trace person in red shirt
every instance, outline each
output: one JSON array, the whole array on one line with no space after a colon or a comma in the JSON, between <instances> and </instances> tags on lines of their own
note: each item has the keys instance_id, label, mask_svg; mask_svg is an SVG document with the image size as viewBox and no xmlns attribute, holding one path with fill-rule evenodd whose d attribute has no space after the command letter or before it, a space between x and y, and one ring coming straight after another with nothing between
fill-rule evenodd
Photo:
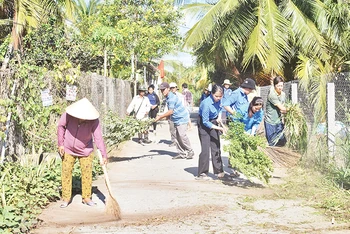
<instances>
[{"instance_id":1,"label":"person in red shirt","mask_svg":"<svg viewBox=\"0 0 350 234\"><path fill-rule=\"evenodd\" d=\"M101 152L103 158L101 164L107 164L107 157L106 148L103 140L98 111L95 108L86 98L80 100L67 107L65 113L63 113L58 123L57 133L58 143L58 149L59 153L62 158L62 203L59 207L63 208L67 207L71 200L72 192L72 172L76 159L78 159L80 164L82 177L82 202L87 205L92 206L96 205L91 199L92 177L92 163L94 155L93 152L93 141L95 142L96 146Z\"/></svg>"}]
</instances>

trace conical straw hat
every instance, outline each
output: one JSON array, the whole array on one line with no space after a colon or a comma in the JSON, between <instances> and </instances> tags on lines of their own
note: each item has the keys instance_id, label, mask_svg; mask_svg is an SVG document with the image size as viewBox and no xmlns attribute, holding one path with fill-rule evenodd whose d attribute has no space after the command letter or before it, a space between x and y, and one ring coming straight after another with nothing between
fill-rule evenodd
<instances>
[{"instance_id":1,"label":"conical straw hat","mask_svg":"<svg viewBox=\"0 0 350 234\"><path fill-rule=\"evenodd\" d=\"M89 100L86 98L84 98L72 104L66 108L66 112L70 115L76 118L87 120L91 120L98 119L99 117L99 113Z\"/></svg>"}]
</instances>

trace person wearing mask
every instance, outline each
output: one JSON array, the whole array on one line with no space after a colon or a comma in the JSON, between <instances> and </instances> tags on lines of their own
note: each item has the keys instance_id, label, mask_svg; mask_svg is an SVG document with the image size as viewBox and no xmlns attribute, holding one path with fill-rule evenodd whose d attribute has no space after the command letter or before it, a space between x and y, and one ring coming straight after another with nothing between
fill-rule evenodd
<instances>
[{"instance_id":1,"label":"person wearing mask","mask_svg":"<svg viewBox=\"0 0 350 234\"><path fill-rule=\"evenodd\" d=\"M151 108L149 112L149 117L155 119L159 111L160 100L158 96L154 91L154 85L150 85L148 88L148 94L147 96L150 102L151 106ZM151 125L153 125L153 134L156 135L156 131L157 123L155 122Z\"/></svg>"},{"instance_id":2,"label":"person wearing mask","mask_svg":"<svg viewBox=\"0 0 350 234\"><path fill-rule=\"evenodd\" d=\"M194 155L194 152L192 148L188 137L186 133L187 129L187 126L189 119L188 113L183 104L181 99L179 99L177 95L170 91L170 86L166 81L160 84L159 88L164 96L166 97L166 102L168 107L168 111L161 115L157 116L156 120L154 121L158 121L163 118L169 117L174 124L175 132L175 143L179 154L171 159L192 159Z\"/></svg>"},{"instance_id":3,"label":"person wearing mask","mask_svg":"<svg viewBox=\"0 0 350 234\"><path fill-rule=\"evenodd\" d=\"M82 202L89 206L95 206L96 204L91 200L92 190L92 165L94 154L93 140L96 146L101 152L103 158L101 164L107 164L107 154L105 145L103 140L99 116L98 112L88 99L84 98L67 107L66 110L59 119L57 130L58 151L62 159L62 172L61 176L62 184L62 202L60 206L62 208L67 207L71 201L72 191L72 173L75 162L78 158L81 170L82 194Z\"/></svg>"},{"instance_id":4,"label":"person wearing mask","mask_svg":"<svg viewBox=\"0 0 350 234\"><path fill-rule=\"evenodd\" d=\"M211 178L208 176L209 166L209 162L210 154L212 160L213 170L214 174L219 178L223 178L225 174L223 170L223 166L222 162L220 146L220 134L224 132L224 129L220 123L221 122L220 113L222 108L221 105L221 100L223 96L223 88L217 85L214 85L210 96L201 102L199 109L198 129L198 133L201 145L201 152L199 156L198 169L198 176L195 178L198 180L207 180Z\"/></svg>"},{"instance_id":5,"label":"person wearing mask","mask_svg":"<svg viewBox=\"0 0 350 234\"><path fill-rule=\"evenodd\" d=\"M263 118L264 113L262 107L263 109L263 100L261 97L255 96L250 103L247 103L239 107L234 118L234 121L238 121L244 123L245 127L245 132L250 135L255 135L258 128Z\"/></svg>"},{"instance_id":6,"label":"person wearing mask","mask_svg":"<svg viewBox=\"0 0 350 234\"><path fill-rule=\"evenodd\" d=\"M269 146L284 146L286 143L286 139L284 133L284 125L282 119L282 115L287 112L287 108L285 106L285 102L286 98L285 94L283 90L284 81L282 77L278 76L273 79L273 85L269 91L267 99L266 108L266 113L264 121L265 133Z\"/></svg>"},{"instance_id":7,"label":"person wearing mask","mask_svg":"<svg viewBox=\"0 0 350 234\"><path fill-rule=\"evenodd\" d=\"M146 90L147 90L144 86L140 86L138 89L138 95L135 96L132 100L127 109L127 113L125 113L129 116L132 112L134 117L138 120L147 120L148 118L148 114L151 108L151 104L149 100L145 95ZM153 142L149 140L149 137L148 130L144 131L146 132L138 133L138 143L141 144L149 144Z\"/></svg>"}]
</instances>

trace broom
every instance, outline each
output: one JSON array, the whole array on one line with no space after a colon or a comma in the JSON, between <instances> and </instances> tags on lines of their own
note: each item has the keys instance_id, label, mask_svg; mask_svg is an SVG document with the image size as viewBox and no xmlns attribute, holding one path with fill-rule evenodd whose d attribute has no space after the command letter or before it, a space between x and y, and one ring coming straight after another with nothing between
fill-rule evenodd
<instances>
[{"instance_id":1,"label":"broom","mask_svg":"<svg viewBox=\"0 0 350 234\"><path fill-rule=\"evenodd\" d=\"M119 205L115 198L113 196L111 192L111 187L107 171L106 165L104 163L102 166L104 174L105 182L108 192L108 197L106 200L106 213L112 215L117 219L115 220L120 220L121 218L121 214ZM97 154L99 158L100 162L102 162L102 156L100 150L97 149Z\"/></svg>"}]
</instances>

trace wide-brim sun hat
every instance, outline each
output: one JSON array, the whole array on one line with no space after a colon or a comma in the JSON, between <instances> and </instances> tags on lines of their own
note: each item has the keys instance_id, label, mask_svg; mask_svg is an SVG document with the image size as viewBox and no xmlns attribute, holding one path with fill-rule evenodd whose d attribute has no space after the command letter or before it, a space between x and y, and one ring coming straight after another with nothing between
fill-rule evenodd
<instances>
[{"instance_id":1,"label":"wide-brim sun hat","mask_svg":"<svg viewBox=\"0 0 350 234\"><path fill-rule=\"evenodd\" d=\"M177 87L177 84L175 82L171 82L169 85L170 89L171 88Z\"/></svg>"},{"instance_id":2,"label":"wide-brim sun hat","mask_svg":"<svg viewBox=\"0 0 350 234\"><path fill-rule=\"evenodd\" d=\"M229 85L233 84L228 80L230 79L225 79L222 85L228 84Z\"/></svg>"},{"instance_id":3,"label":"wide-brim sun hat","mask_svg":"<svg viewBox=\"0 0 350 234\"><path fill-rule=\"evenodd\" d=\"M138 91L147 91L147 88L144 86L139 86Z\"/></svg>"},{"instance_id":4,"label":"wide-brim sun hat","mask_svg":"<svg viewBox=\"0 0 350 234\"><path fill-rule=\"evenodd\" d=\"M87 98L84 98L72 104L66 108L66 113L76 118L86 120L94 120L99 118L99 113L97 110L93 105Z\"/></svg>"},{"instance_id":5,"label":"wide-brim sun hat","mask_svg":"<svg viewBox=\"0 0 350 234\"><path fill-rule=\"evenodd\" d=\"M255 88L256 84L254 80L250 78L246 78L241 85L242 88L246 88L248 89L255 90L256 88L256 86Z\"/></svg>"}]
</instances>

